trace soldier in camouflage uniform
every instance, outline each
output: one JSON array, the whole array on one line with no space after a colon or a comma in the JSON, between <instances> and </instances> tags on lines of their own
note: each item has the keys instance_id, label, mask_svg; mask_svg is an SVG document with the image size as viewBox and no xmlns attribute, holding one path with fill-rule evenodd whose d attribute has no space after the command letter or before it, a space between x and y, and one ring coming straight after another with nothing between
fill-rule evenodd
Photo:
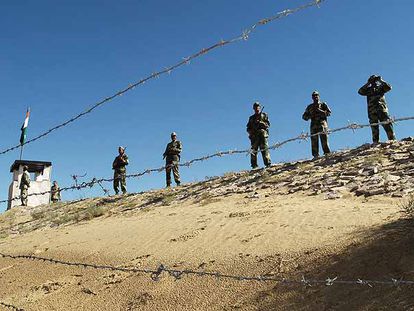
<instances>
[{"instance_id":1,"label":"soldier in camouflage uniform","mask_svg":"<svg viewBox=\"0 0 414 311\"><path fill-rule=\"evenodd\" d=\"M387 121L391 121L388 111L387 105L384 94L391 90L391 85L383 80L382 80L381 76L373 75L368 79L368 82L361 87L358 92L361 95L367 97L368 111L368 115L370 124L375 123ZM395 136L392 123L387 124L382 125L386 133L389 140L396 140ZM379 143L379 127L380 126L376 125L371 126L373 143Z\"/></svg>"},{"instance_id":2,"label":"soldier in camouflage uniform","mask_svg":"<svg viewBox=\"0 0 414 311\"><path fill-rule=\"evenodd\" d=\"M167 144L163 157L166 161L166 186L169 187L171 186L171 170L173 173L174 179L178 187L180 184L180 179L179 168L178 164L180 160L180 154L182 150L182 146L181 142L177 140L177 136L174 131L171 135L171 142Z\"/></svg>"},{"instance_id":3,"label":"soldier in camouflage uniform","mask_svg":"<svg viewBox=\"0 0 414 311\"><path fill-rule=\"evenodd\" d=\"M54 181L52 186L51 189L51 199L52 203L56 203L60 201L61 200L60 189L56 181Z\"/></svg>"},{"instance_id":4,"label":"soldier in camouflage uniform","mask_svg":"<svg viewBox=\"0 0 414 311\"><path fill-rule=\"evenodd\" d=\"M22 206L27 206L28 202L28 189L30 186L30 176L28 172L28 168L29 167L25 166L23 168L23 173L21 179L19 188L21 189L20 195Z\"/></svg>"},{"instance_id":5,"label":"soldier in camouflage uniform","mask_svg":"<svg viewBox=\"0 0 414 311\"><path fill-rule=\"evenodd\" d=\"M119 184L121 185L121 189L123 194L126 194L127 191L126 186L126 166L129 164L128 157L125 153L125 148L123 147L119 147L118 149L119 155L115 158L113 162L112 167L114 171L114 180L113 185L116 196L119 192Z\"/></svg>"},{"instance_id":6,"label":"soldier in camouflage uniform","mask_svg":"<svg viewBox=\"0 0 414 311\"><path fill-rule=\"evenodd\" d=\"M310 129L311 135L328 131L327 117L330 117L331 111L326 103L320 101L320 94L315 90L312 94L313 104L308 105L302 117L306 121L311 120ZM311 136L311 142L312 154L315 158L319 156L319 138L320 138L324 154L330 154L330 149L328 143L328 134L320 134L318 135Z\"/></svg>"},{"instance_id":7,"label":"soldier in camouflage uniform","mask_svg":"<svg viewBox=\"0 0 414 311\"><path fill-rule=\"evenodd\" d=\"M253 105L253 109L255 112L251 117L250 115L247 125L247 130L251 143L251 165L252 169L258 168L257 159L257 153L259 148L260 148L264 164L268 168L271 164L271 160L268 147L268 134L270 123L267 114L262 112L260 104L256 101Z\"/></svg>"}]
</instances>

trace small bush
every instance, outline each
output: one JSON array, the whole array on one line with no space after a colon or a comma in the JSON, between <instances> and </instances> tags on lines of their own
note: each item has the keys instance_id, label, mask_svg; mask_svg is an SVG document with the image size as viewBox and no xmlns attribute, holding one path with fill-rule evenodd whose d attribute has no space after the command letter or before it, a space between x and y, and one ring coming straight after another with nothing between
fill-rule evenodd
<instances>
[{"instance_id":1,"label":"small bush","mask_svg":"<svg viewBox=\"0 0 414 311\"><path fill-rule=\"evenodd\" d=\"M214 197L208 192L203 192L199 198L195 200L195 203L197 203L201 205L201 206L205 206L210 204L215 203L220 201L220 199L216 197Z\"/></svg>"},{"instance_id":2,"label":"small bush","mask_svg":"<svg viewBox=\"0 0 414 311\"><path fill-rule=\"evenodd\" d=\"M33 220L37 220L40 219L45 218L45 211L39 210L37 211L33 211L31 212L31 216Z\"/></svg>"},{"instance_id":3,"label":"small bush","mask_svg":"<svg viewBox=\"0 0 414 311\"><path fill-rule=\"evenodd\" d=\"M105 209L101 207L89 207L80 215L80 219L83 220L90 220L94 218L99 217L105 214Z\"/></svg>"},{"instance_id":4,"label":"small bush","mask_svg":"<svg viewBox=\"0 0 414 311\"><path fill-rule=\"evenodd\" d=\"M400 203L400 206L402 210L402 214L403 213L408 217L414 219L414 195L410 195L408 198Z\"/></svg>"}]
</instances>

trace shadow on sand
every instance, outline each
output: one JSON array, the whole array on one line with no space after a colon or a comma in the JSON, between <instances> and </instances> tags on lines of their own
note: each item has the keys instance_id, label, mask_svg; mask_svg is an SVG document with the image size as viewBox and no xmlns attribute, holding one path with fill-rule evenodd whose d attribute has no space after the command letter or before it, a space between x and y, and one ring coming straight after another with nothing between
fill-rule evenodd
<instances>
[{"instance_id":1,"label":"shadow on sand","mask_svg":"<svg viewBox=\"0 0 414 311\"><path fill-rule=\"evenodd\" d=\"M307 267L302 273L294 276L300 279L301 275L322 279L337 277L342 280L353 280L362 279L391 281L392 278L406 280L414 280L414 219L401 219L382 226L358 233L363 237L362 243L355 243L337 255L321 255ZM270 290L259 293L255 299L254 305L258 306L258 310L264 311L279 310L414 310L414 285L408 285L358 285L349 285L335 284L331 286L320 285L309 287L298 285L294 286L276 285Z\"/></svg>"}]
</instances>

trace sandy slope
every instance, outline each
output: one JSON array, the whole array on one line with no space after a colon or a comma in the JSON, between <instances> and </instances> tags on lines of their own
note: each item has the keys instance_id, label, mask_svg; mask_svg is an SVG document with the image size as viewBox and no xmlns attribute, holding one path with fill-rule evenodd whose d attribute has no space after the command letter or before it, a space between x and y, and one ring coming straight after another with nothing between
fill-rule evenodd
<instances>
[{"instance_id":1,"label":"sandy slope","mask_svg":"<svg viewBox=\"0 0 414 311\"><path fill-rule=\"evenodd\" d=\"M37 225L38 230L26 229L25 233L13 234L0 240L0 252L12 254L29 254L72 261L106 264L117 266L155 268L161 263L169 267L248 275L265 274L299 280L304 275L310 278L324 279L337 276L343 279L388 279L395 278L414 279L413 225L411 221L401 218L401 199L382 196L358 197L348 193L335 200L327 200L323 194L313 195L303 192L279 195L270 187L255 187L254 192L236 193L211 198L207 196L195 199L188 195L180 196L187 186L180 189L105 199L98 199L72 204L71 209L84 208L85 204L100 205L104 201L108 209L104 215L91 220L51 227ZM407 310L414 309L414 299L411 286L379 286L346 285L320 286L285 285L269 282L242 281L190 276L177 280L164 273L157 283L146 275L71 267L35 261L0 258L0 300L28 310ZM27 213L21 212L15 221L31 220ZM171 198L172 194L175 199L166 201L159 198Z\"/></svg>"}]
</instances>

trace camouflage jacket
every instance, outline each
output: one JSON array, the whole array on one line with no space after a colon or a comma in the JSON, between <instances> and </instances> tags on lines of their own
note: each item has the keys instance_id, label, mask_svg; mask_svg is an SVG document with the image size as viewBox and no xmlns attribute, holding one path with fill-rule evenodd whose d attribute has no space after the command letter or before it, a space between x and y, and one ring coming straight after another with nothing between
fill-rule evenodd
<instances>
[{"instance_id":1,"label":"camouflage jacket","mask_svg":"<svg viewBox=\"0 0 414 311\"><path fill-rule=\"evenodd\" d=\"M303 120L307 121L310 119L312 124L317 124L321 123L325 121L326 122L331 113L331 111L327 104L323 102L316 103L318 104L313 103L307 106L307 107L302 117Z\"/></svg>"},{"instance_id":2,"label":"camouflage jacket","mask_svg":"<svg viewBox=\"0 0 414 311\"><path fill-rule=\"evenodd\" d=\"M175 141L171 141L171 142L167 144L163 157L166 157L167 159L178 158L178 159L180 158L180 154L182 150L182 145L180 141L176 140Z\"/></svg>"},{"instance_id":3,"label":"camouflage jacket","mask_svg":"<svg viewBox=\"0 0 414 311\"><path fill-rule=\"evenodd\" d=\"M56 186L52 185L51 190L51 199L53 200L57 200L58 202L61 198L60 194L60 190L59 186Z\"/></svg>"},{"instance_id":4,"label":"camouflage jacket","mask_svg":"<svg viewBox=\"0 0 414 311\"><path fill-rule=\"evenodd\" d=\"M126 172L126 165L130 164L129 163L128 157L125 153L121 156L122 155L119 155L115 158L113 162L112 167L115 171L116 172L122 172L122 173Z\"/></svg>"},{"instance_id":5,"label":"camouflage jacket","mask_svg":"<svg viewBox=\"0 0 414 311\"><path fill-rule=\"evenodd\" d=\"M360 88L358 92L361 95L367 97L368 110L376 109L374 110L380 109L387 112L387 105L384 94L390 91L392 88L390 84L382 80L371 83L367 83Z\"/></svg>"},{"instance_id":6,"label":"camouflage jacket","mask_svg":"<svg viewBox=\"0 0 414 311\"><path fill-rule=\"evenodd\" d=\"M30 176L28 172L24 172L21 178L20 185L19 189L28 189L30 186Z\"/></svg>"},{"instance_id":7,"label":"camouflage jacket","mask_svg":"<svg viewBox=\"0 0 414 311\"><path fill-rule=\"evenodd\" d=\"M270 122L267 114L262 112L263 113L257 114L253 114L255 115L250 116L248 122L246 126L247 127L247 131L249 134L249 136L253 136L259 134L260 132L264 132L268 135L268 130L270 126Z\"/></svg>"}]
</instances>

